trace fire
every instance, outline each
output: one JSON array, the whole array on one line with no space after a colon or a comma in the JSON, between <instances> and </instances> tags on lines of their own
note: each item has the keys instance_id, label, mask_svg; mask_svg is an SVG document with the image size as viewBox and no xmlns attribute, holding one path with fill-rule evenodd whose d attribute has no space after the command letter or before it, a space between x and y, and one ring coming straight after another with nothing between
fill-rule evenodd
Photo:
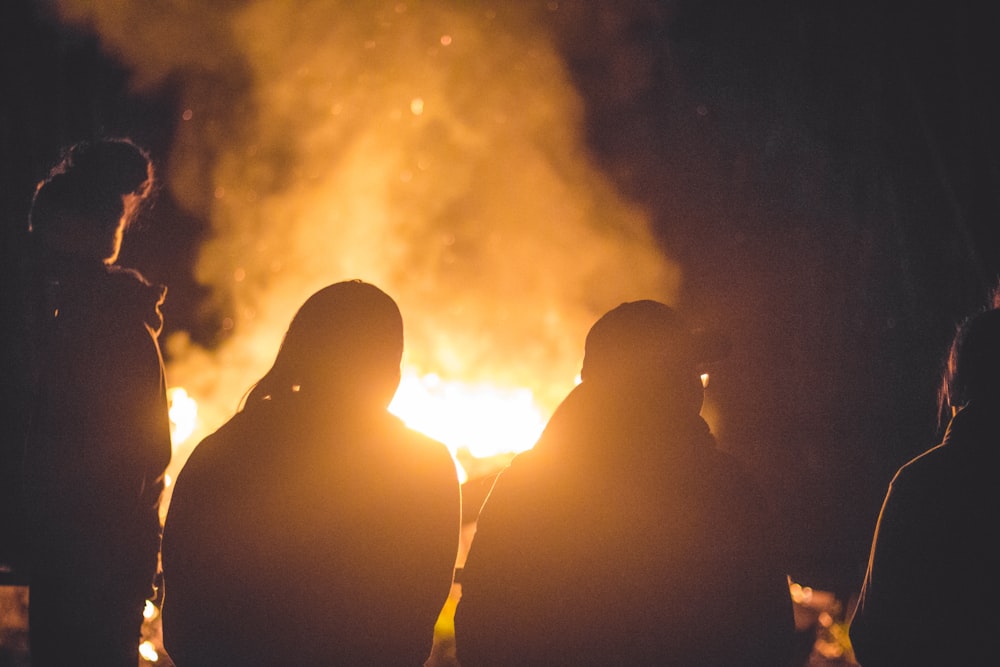
<instances>
[{"instance_id":1,"label":"fire","mask_svg":"<svg viewBox=\"0 0 1000 667\"><path fill-rule=\"evenodd\" d=\"M534 403L532 392L527 388L503 389L484 384L473 386L457 381L447 382L432 374L419 377L412 372L405 374L390 409L411 427L445 443L454 453L465 447L473 457L483 458L509 452L516 453L530 448L541 433L545 420L540 408Z\"/></svg>"},{"instance_id":2,"label":"fire","mask_svg":"<svg viewBox=\"0 0 1000 667\"><path fill-rule=\"evenodd\" d=\"M198 406L196 402L183 387L173 387L168 390L168 413L171 430L171 440L175 446L187 440L195 431L197 424Z\"/></svg>"},{"instance_id":3,"label":"fire","mask_svg":"<svg viewBox=\"0 0 1000 667\"><path fill-rule=\"evenodd\" d=\"M138 650L139 654L143 660L154 663L159 661L159 654L155 646L152 642L147 640L142 642L139 646Z\"/></svg>"},{"instance_id":4,"label":"fire","mask_svg":"<svg viewBox=\"0 0 1000 667\"><path fill-rule=\"evenodd\" d=\"M411 427L446 444L458 461L458 451L464 449L474 458L484 458L521 452L532 447L544 427L545 419L540 408L535 404L532 392L526 388L502 389L486 384L472 386L458 381L445 381L433 374L420 377L411 371L404 374L399 389L389 409ZM466 472L460 468L461 481L467 480Z\"/></svg>"},{"instance_id":5,"label":"fire","mask_svg":"<svg viewBox=\"0 0 1000 667\"><path fill-rule=\"evenodd\" d=\"M472 385L459 381L446 381L434 374L419 375L414 369L405 369L399 387L389 409L410 427L444 443L459 462L459 452L475 458L485 459L522 452L532 447L544 428L546 418L542 408L537 404L529 388L502 388L484 383ZM168 392L173 445L176 453L179 449L197 444L188 440L193 434L205 435L198 420L198 403L184 387L173 387ZM459 472L462 482L467 480L466 470L458 463Z\"/></svg>"},{"instance_id":6,"label":"fire","mask_svg":"<svg viewBox=\"0 0 1000 667\"><path fill-rule=\"evenodd\" d=\"M186 2L160 3L154 12L142 0L96 3L91 0L62 0L56 4L60 20L95 33L106 51L124 64L137 94L168 88L174 106L170 140L157 157L164 188L178 208L207 227L190 270L211 301L197 306L218 328L204 337L173 330L164 343L168 382L187 391L173 394L175 458L173 477L193 445L232 416L247 388L267 371L295 309L314 291L337 280L359 278L378 285L398 301L406 327L406 377L392 408L411 426L443 441L458 455L472 457L530 447L544 420L572 387L587 329L602 313L622 302L646 297L674 303L681 283L679 267L665 256L645 210L621 192L587 144L586 110L551 28L578 25L573 3L372 3L251 0L195 11Z\"/></svg>"}]
</instances>

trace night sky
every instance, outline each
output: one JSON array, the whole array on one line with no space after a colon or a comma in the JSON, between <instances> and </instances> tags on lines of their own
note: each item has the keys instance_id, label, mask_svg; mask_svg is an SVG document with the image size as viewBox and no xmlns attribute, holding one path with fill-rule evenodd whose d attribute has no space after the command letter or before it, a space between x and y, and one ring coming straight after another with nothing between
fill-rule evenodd
<instances>
[{"instance_id":1,"label":"night sky","mask_svg":"<svg viewBox=\"0 0 1000 667\"><path fill-rule=\"evenodd\" d=\"M904 4L720 0L648 2L561 2L555 11L540 12L584 103L588 151L624 196L650 212L662 251L681 266L685 283L677 305L699 323L724 328L733 338L733 354L712 377L710 400L726 418L720 444L750 465L779 505L800 548L792 575L804 583L848 593L859 585L879 504L896 467L938 441L936 395L941 360L956 321L980 306L1000 271L1000 146L996 22L977 2L922 3L919 11ZM68 143L100 133L131 136L157 156L168 155L180 113L170 84L132 91L127 67L104 54L97 36L45 18L48 2L4 1L0 10L0 210L5 278L23 250L23 230L34 185ZM218 335L219 317L194 277L193 255L209 233L208 222L178 206L166 184L140 233L128 242L121 261L170 286L166 331L184 330L209 347Z\"/></svg>"}]
</instances>

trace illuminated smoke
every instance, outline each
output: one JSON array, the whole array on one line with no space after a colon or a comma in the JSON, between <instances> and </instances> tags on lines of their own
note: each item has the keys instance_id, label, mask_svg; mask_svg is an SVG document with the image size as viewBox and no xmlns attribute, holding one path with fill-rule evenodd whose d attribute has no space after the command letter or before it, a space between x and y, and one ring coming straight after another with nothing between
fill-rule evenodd
<instances>
[{"instance_id":1,"label":"illuminated smoke","mask_svg":"<svg viewBox=\"0 0 1000 667\"><path fill-rule=\"evenodd\" d=\"M166 183L182 206L211 223L212 235L198 256L197 278L211 287L225 310L230 335L219 349L202 350L179 335L167 342L169 383L183 386L199 402L202 436L232 414L246 388L269 367L290 317L309 294L327 283L357 277L373 282L398 299L406 325L406 367L417 378L432 373L444 381L529 391L546 416L572 385L579 368L585 331L601 313L625 300L650 297L672 302L679 283L678 270L659 254L644 213L623 200L591 160L584 144L583 105L544 27L546 11L564 11L554 3L397 3L264 0L199 3L188 0L92 2L59 2L64 21L92 26L108 51L131 68L137 91L171 85L180 100L177 132L168 161Z\"/></svg>"}]
</instances>

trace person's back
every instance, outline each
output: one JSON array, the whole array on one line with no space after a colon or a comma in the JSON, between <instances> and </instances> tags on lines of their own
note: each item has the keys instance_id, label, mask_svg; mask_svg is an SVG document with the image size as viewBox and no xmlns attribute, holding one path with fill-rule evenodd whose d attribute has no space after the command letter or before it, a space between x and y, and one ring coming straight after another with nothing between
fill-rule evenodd
<instances>
[{"instance_id":1,"label":"person's back","mask_svg":"<svg viewBox=\"0 0 1000 667\"><path fill-rule=\"evenodd\" d=\"M718 450L705 422L693 411L670 404L668 395L639 396L587 376L556 411L534 449L518 456L497 482L482 511L473 544L461 575L462 595L456 615L458 658L467 666L517 664L548 665L624 664L637 665L785 665L793 633L791 602L763 498L735 460Z\"/></svg>"},{"instance_id":2,"label":"person's back","mask_svg":"<svg viewBox=\"0 0 1000 667\"><path fill-rule=\"evenodd\" d=\"M163 542L165 589L163 620L165 649L179 667L227 664L421 665L430 653L434 623L450 591L460 523L460 494L454 462L444 445L412 431L385 410L388 400L362 405L343 396L309 397L314 387L304 380L300 391L250 404L197 447L178 476L169 507ZM319 367L327 361L318 350L311 361Z\"/></svg>"},{"instance_id":3,"label":"person's back","mask_svg":"<svg viewBox=\"0 0 1000 667\"><path fill-rule=\"evenodd\" d=\"M889 486L879 517L862 591L848 629L857 659L866 667L895 665L988 664L994 661L992 634L1000 619L1000 613L990 601L1000 594L1000 536L995 518L1000 510L1000 489L995 482L1000 440L1000 310L991 310L970 319L956 335L944 394L956 411L940 444L900 467Z\"/></svg>"}]
</instances>

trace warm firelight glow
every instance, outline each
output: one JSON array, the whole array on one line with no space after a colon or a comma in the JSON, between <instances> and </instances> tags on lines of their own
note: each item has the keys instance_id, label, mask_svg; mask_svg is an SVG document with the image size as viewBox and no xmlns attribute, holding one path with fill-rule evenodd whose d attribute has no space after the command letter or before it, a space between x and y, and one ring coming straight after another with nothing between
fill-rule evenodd
<instances>
[{"instance_id":1,"label":"warm firelight glow","mask_svg":"<svg viewBox=\"0 0 1000 667\"><path fill-rule=\"evenodd\" d=\"M319 288L339 280L360 278L384 288L399 304L406 326L405 378L392 409L411 426L445 443L464 464L503 465L504 455L531 447L550 413L570 389L587 329L603 312L624 301L646 298L675 302L682 276L652 231L650 213L620 191L589 146L584 103L545 19L554 11L544 4L427 2L398 4L269 0L223 3L212 11L191 12L186 3L164 3L153 12L140 0L105 3L65 0L56 3L59 20L97 34L104 49L123 62L137 90L171 89L178 123L160 155L162 183L179 210L207 227L193 259L193 278L206 289L197 310L216 331L173 331L162 340L170 384L174 455L167 473L175 477L197 443L232 417L248 387L268 370L295 309Z\"/></svg>"},{"instance_id":2,"label":"warm firelight glow","mask_svg":"<svg viewBox=\"0 0 1000 667\"><path fill-rule=\"evenodd\" d=\"M403 372L399 388L389 409L410 427L444 443L455 457L459 450L465 450L471 457L484 458L519 453L532 447L544 428L546 418L534 399L531 390L524 388L501 388L487 384L469 384L459 381L446 381L434 374L419 375L410 368ZM175 449L183 444L194 446L197 442L185 442L198 428L198 403L182 386L169 389L171 430ZM465 471L459 466L461 481L466 481Z\"/></svg>"},{"instance_id":3,"label":"warm firelight glow","mask_svg":"<svg viewBox=\"0 0 1000 667\"><path fill-rule=\"evenodd\" d=\"M197 425L198 404L190 395L184 387L173 387L168 390L168 410L171 432L171 440L175 446L190 437Z\"/></svg>"},{"instance_id":4,"label":"warm firelight glow","mask_svg":"<svg viewBox=\"0 0 1000 667\"><path fill-rule=\"evenodd\" d=\"M460 449L466 449L472 457L485 458L507 453L517 453L531 448L544 428L545 418L533 399L532 391L525 389L502 389L488 385L470 385L457 381L445 381L433 374L420 377L412 371L404 372L399 389L389 409L411 427L447 444L453 455Z\"/></svg>"},{"instance_id":5,"label":"warm firelight glow","mask_svg":"<svg viewBox=\"0 0 1000 667\"><path fill-rule=\"evenodd\" d=\"M153 643L149 641L143 641L139 646L138 650L141 657L148 662L158 662L159 658L159 654Z\"/></svg>"}]
</instances>

